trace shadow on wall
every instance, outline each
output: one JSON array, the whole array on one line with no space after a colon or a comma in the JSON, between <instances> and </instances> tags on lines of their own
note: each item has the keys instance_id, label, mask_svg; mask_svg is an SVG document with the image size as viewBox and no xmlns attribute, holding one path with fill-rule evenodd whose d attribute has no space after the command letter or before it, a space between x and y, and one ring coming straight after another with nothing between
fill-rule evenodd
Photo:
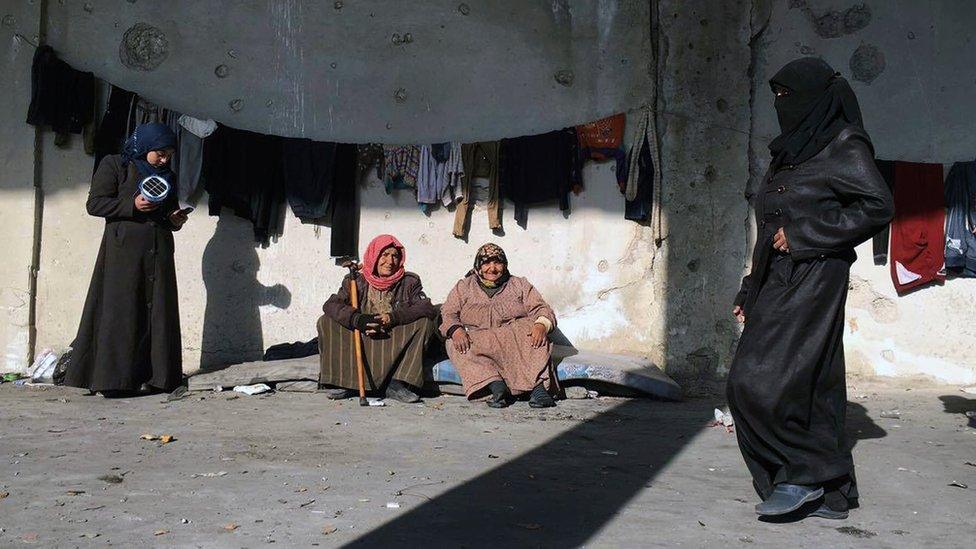
<instances>
[{"instance_id":1,"label":"shadow on wall","mask_svg":"<svg viewBox=\"0 0 976 549\"><path fill-rule=\"evenodd\" d=\"M939 397L943 404L945 413L960 414L968 418L968 426L972 428L976 428L976 399L972 399L955 395L945 395Z\"/></svg>"},{"instance_id":2,"label":"shadow on wall","mask_svg":"<svg viewBox=\"0 0 976 549\"><path fill-rule=\"evenodd\" d=\"M215 232L205 248L202 260L202 274L206 292L206 303L201 348L201 370L213 370L231 364L262 359L264 344L260 310L261 305L273 305L284 310L291 304L291 292L283 285L264 286L256 279L260 264L253 236L253 230L250 222L225 211L218 218Z\"/></svg>"},{"instance_id":3,"label":"shadow on wall","mask_svg":"<svg viewBox=\"0 0 976 549\"><path fill-rule=\"evenodd\" d=\"M500 543L512 547L577 547L583 545L607 523L669 463L702 428L711 414L710 404L703 401L675 404L636 399L626 401L592 419L581 423L522 455L426 502L407 513L349 543L345 547L410 547L428 545L434 538L438 547L497 547Z\"/></svg>"}]
</instances>

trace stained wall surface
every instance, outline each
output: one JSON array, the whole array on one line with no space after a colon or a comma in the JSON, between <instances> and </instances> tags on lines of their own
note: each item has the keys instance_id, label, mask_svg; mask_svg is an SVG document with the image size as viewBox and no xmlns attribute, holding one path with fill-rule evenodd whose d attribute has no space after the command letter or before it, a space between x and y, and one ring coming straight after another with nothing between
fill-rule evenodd
<instances>
[{"instance_id":1,"label":"stained wall surface","mask_svg":"<svg viewBox=\"0 0 976 549\"><path fill-rule=\"evenodd\" d=\"M409 248L408 268L421 274L430 297L439 302L469 267L476 246L491 239L506 248L514 272L528 277L556 309L563 335L580 347L648 356L691 389L725 376L741 329L728 313L741 276L747 271L752 229L745 189L761 174L766 144L776 129L765 81L777 66L801 54L822 55L844 73L862 41L884 54L886 68L877 75L877 56L862 49L857 68L867 81L853 81L879 152L895 159L949 162L966 158L972 109L953 106L964 85L966 51L960 20L975 19L965 2L934 2L925 10L910 2L868 3L845 16L855 4L841 6L840 26L817 33L816 21L840 7L828 2L671 1L647 2L510 2L497 10L482 2L438 2L430 10L411 10L408 2L344 2L338 11L332 2L233 3L226 24L195 30L216 16L193 2L173 2L168 13L150 18L149 2L133 2L50 5L50 39L69 61L180 110L258 131L332 139L418 142L510 136L548 130L618 111L628 111L629 137L638 107L657 98L663 181L661 229L626 221L611 164L588 164L584 176L586 187L566 217L554 204L531 208L527 230L517 226L507 203L504 235L489 232L485 208L476 205L468 241L452 237L453 212L439 208L426 217L404 191L388 195L374 178L361 193L361 244L379 232L395 233ZM289 213L282 237L265 248L254 245L249 224L230 214L208 218L204 195L186 227L176 237L185 369L256 358L272 343L311 339L322 302L336 289L343 273L329 256L329 228L302 224ZM976 294L972 281L956 281L897 299L884 270L863 259L854 268L848 353L852 370L885 375L924 373L951 383L973 380L971 321L964 320ZM78 139L61 149L44 133L40 173L45 192L38 305L38 348L66 346L74 335L102 230L101 220L86 216L84 204L91 164ZM167 36L167 57L151 71L119 56L124 33L141 21L151 23ZM33 157L32 129L5 119L0 144L30 163ZM3 180L0 208L32 197L29 163L19 177ZM29 214L19 212L16 226L4 224L4 241L18 240L13 253L29 260ZM30 52L17 57L23 78L2 107L18 117L25 110ZM17 53L10 28L2 27L0 50L6 64ZM3 288L26 284L25 270L1 270ZM567 66L574 74L572 86L558 83L555 74ZM16 333L11 315L0 333ZM233 41L226 27L243 29ZM240 110L229 107L240 94ZM226 64L225 78L214 72Z\"/></svg>"},{"instance_id":2,"label":"stained wall surface","mask_svg":"<svg viewBox=\"0 0 976 549\"><path fill-rule=\"evenodd\" d=\"M766 147L777 126L767 79L792 58L808 55L822 57L850 81L860 101L864 122L880 159L945 164L946 174L952 162L972 160L976 155L976 113L970 100L976 87L976 56L971 29L976 20L976 4L962 0L927 2L896 0L881 2L836 2L807 0L795 2L772 2L769 22L757 50L753 144L756 169L765 161ZM976 383L976 360L973 349L976 338L976 279L955 279L899 297L894 290L888 266L873 266L870 242L858 249L860 259L853 267L845 344L851 370L884 375L926 374L951 383Z\"/></svg>"}]
</instances>

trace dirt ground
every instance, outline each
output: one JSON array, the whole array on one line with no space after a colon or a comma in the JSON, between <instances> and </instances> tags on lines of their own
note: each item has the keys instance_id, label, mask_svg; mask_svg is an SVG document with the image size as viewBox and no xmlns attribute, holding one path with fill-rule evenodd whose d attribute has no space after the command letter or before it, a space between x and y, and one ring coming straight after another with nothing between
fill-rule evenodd
<instances>
[{"instance_id":1,"label":"dirt ground","mask_svg":"<svg viewBox=\"0 0 976 549\"><path fill-rule=\"evenodd\" d=\"M334 403L319 394L279 393L252 397L228 393L201 393L167 404L164 395L111 401L73 389L0 386L0 455L3 461L0 496L0 547L110 546L253 547L274 543L280 546L427 547L731 547L797 546L802 547L972 547L976 536L976 427L964 413L976 409L976 398L955 387L891 380L851 382L849 421L863 504L846 522L811 519L789 524L759 522L753 512L756 498L731 433L709 425L721 396L695 398L681 403L606 398L562 401L556 409L535 412L522 403L500 412L455 396L428 399L424 404L361 408L356 400ZM170 443L140 439L146 434L174 436Z\"/></svg>"}]
</instances>

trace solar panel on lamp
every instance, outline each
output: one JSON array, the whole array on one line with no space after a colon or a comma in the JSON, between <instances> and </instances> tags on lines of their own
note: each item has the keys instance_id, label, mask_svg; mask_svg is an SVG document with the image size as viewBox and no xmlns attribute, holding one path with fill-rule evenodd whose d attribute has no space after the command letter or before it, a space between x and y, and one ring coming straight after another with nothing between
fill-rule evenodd
<instances>
[{"instance_id":1,"label":"solar panel on lamp","mask_svg":"<svg viewBox=\"0 0 976 549\"><path fill-rule=\"evenodd\" d=\"M144 198L150 202L155 203L162 202L168 196L170 189L169 183L164 179L158 176L153 175L146 178L140 183L139 188L140 192Z\"/></svg>"}]
</instances>

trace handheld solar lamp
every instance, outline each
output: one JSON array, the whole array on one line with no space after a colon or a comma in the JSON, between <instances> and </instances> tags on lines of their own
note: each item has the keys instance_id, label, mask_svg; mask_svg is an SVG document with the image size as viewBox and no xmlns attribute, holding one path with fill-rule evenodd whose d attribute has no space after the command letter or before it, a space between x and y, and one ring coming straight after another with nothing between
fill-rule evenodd
<instances>
[{"instance_id":1,"label":"handheld solar lamp","mask_svg":"<svg viewBox=\"0 0 976 549\"><path fill-rule=\"evenodd\" d=\"M155 175L151 175L140 182L139 187L140 194L148 201L152 203L160 203L166 199L171 189L170 184L163 178Z\"/></svg>"}]
</instances>

